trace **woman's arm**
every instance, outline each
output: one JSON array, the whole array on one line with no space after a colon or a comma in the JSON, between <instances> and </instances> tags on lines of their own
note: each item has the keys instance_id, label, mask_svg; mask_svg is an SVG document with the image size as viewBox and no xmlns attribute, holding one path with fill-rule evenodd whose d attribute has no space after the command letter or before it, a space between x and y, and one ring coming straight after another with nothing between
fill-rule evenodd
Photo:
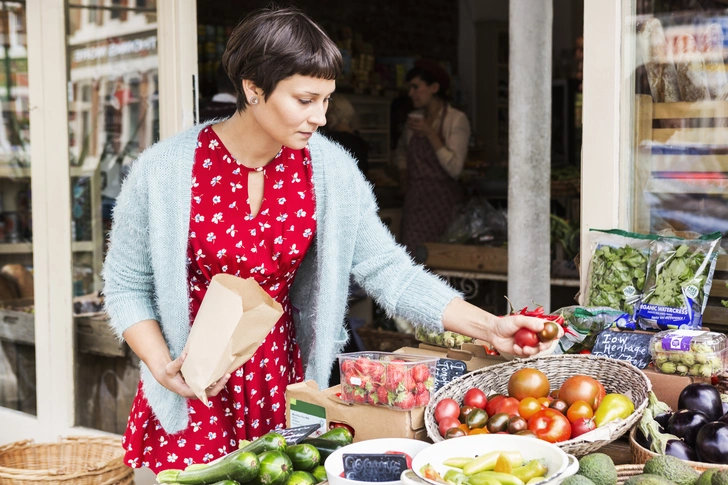
<instances>
[{"instance_id":1,"label":"woman's arm","mask_svg":"<svg viewBox=\"0 0 728 485\"><path fill-rule=\"evenodd\" d=\"M158 382L167 389L183 397L196 399L196 396L185 382L180 370L186 356L185 352L176 359L172 359L167 345L157 321L153 320L145 320L136 323L124 332L123 336L131 349L144 363ZM214 396L218 394L228 381L231 374L227 374L206 392L208 396Z\"/></svg>"},{"instance_id":2,"label":"woman's arm","mask_svg":"<svg viewBox=\"0 0 728 485\"><path fill-rule=\"evenodd\" d=\"M441 139L437 131L423 119L408 119L407 128L421 134L426 137L435 151L439 162L443 168L452 178L456 179L462 171L467 154L470 135L470 126L466 116L458 111L450 110L448 117L444 120L443 133L444 139ZM447 126L449 119L452 119L452 127Z\"/></svg>"}]
</instances>

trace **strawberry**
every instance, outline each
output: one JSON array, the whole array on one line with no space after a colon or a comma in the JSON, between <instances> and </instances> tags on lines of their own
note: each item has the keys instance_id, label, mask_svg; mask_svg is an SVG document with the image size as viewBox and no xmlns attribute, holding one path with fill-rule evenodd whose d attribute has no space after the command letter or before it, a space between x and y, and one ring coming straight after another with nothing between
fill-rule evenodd
<instances>
[{"instance_id":1,"label":"strawberry","mask_svg":"<svg viewBox=\"0 0 728 485\"><path fill-rule=\"evenodd\" d=\"M405 391L398 394L395 400L395 405L402 409L412 409L415 405L415 395L410 392Z\"/></svg>"},{"instance_id":2,"label":"strawberry","mask_svg":"<svg viewBox=\"0 0 728 485\"><path fill-rule=\"evenodd\" d=\"M349 385L354 386L359 385L360 379L358 373L352 369L350 369L344 373L344 377L343 382Z\"/></svg>"},{"instance_id":3,"label":"strawberry","mask_svg":"<svg viewBox=\"0 0 728 485\"><path fill-rule=\"evenodd\" d=\"M425 389L421 392L418 392L415 396L415 406L426 406L429 402L430 398L430 394L429 391Z\"/></svg>"},{"instance_id":4,"label":"strawberry","mask_svg":"<svg viewBox=\"0 0 728 485\"><path fill-rule=\"evenodd\" d=\"M403 390L411 392L414 392L417 384L410 374L405 374L403 379L400 384L400 386L398 386L399 390Z\"/></svg>"},{"instance_id":5,"label":"strawberry","mask_svg":"<svg viewBox=\"0 0 728 485\"><path fill-rule=\"evenodd\" d=\"M435 385L435 380L433 376L431 376L425 381L424 382L425 388L431 391L434 389Z\"/></svg>"},{"instance_id":6,"label":"strawberry","mask_svg":"<svg viewBox=\"0 0 728 485\"><path fill-rule=\"evenodd\" d=\"M406 453L398 451L386 451L385 454L397 454L404 455L405 457L408 469L412 469L412 457Z\"/></svg>"},{"instance_id":7,"label":"strawberry","mask_svg":"<svg viewBox=\"0 0 728 485\"><path fill-rule=\"evenodd\" d=\"M365 357L358 357L354 363L354 367L360 374L364 375L369 374L369 370L371 362L371 360Z\"/></svg>"},{"instance_id":8,"label":"strawberry","mask_svg":"<svg viewBox=\"0 0 728 485\"><path fill-rule=\"evenodd\" d=\"M354 388L346 384L343 384L341 388L342 390L341 394L341 398L346 401L353 401L354 397Z\"/></svg>"},{"instance_id":9,"label":"strawberry","mask_svg":"<svg viewBox=\"0 0 728 485\"><path fill-rule=\"evenodd\" d=\"M419 383L424 382L430 377L430 372L427 366L423 364L418 364L411 369L411 374L415 381Z\"/></svg>"},{"instance_id":10,"label":"strawberry","mask_svg":"<svg viewBox=\"0 0 728 485\"><path fill-rule=\"evenodd\" d=\"M354 369L354 362L349 359L345 359L341 364L341 370L343 373L347 373L352 370Z\"/></svg>"},{"instance_id":11,"label":"strawberry","mask_svg":"<svg viewBox=\"0 0 728 485\"><path fill-rule=\"evenodd\" d=\"M394 364L390 363L387 367L385 387L386 385L387 389L393 392L397 391L398 386L405 376L405 371L403 365Z\"/></svg>"},{"instance_id":12,"label":"strawberry","mask_svg":"<svg viewBox=\"0 0 728 485\"><path fill-rule=\"evenodd\" d=\"M385 379L386 368L384 364L380 362L371 362L367 373L371 376L372 382L379 384L384 383Z\"/></svg>"},{"instance_id":13,"label":"strawberry","mask_svg":"<svg viewBox=\"0 0 728 485\"><path fill-rule=\"evenodd\" d=\"M355 403L366 403L367 399L367 391L361 388L356 388L356 389L353 394L353 399Z\"/></svg>"},{"instance_id":14,"label":"strawberry","mask_svg":"<svg viewBox=\"0 0 728 485\"><path fill-rule=\"evenodd\" d=\"M377 392L376 391L368 394L367 393L367 398L366 402L371 405L379 405L379 400Z\"/></svg>"},{"instance_id":15,"label":"strawberry","mask_svg":"<svg viewBox=\"0 0 728 485\"><path fill-rule=\"evenodd\" d=\"M391 403L388 390L383 386L376 388L376 393L378 398L378 402L383 405L388 405Z\"/></svg>"}]
</instances>

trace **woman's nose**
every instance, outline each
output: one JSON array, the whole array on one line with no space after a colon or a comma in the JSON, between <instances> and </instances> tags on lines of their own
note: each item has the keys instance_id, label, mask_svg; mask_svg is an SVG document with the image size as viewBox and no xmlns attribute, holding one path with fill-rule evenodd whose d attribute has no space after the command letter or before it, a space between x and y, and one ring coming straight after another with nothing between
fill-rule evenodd
<instances>
[{"instance_id":1,"label":"woman's nose","mask_svg":"<svg viewBox=\"0 0 728 485\"><path fill-rule=\"evenodd\" d=\"M319 126L326 126L326 108L321 104L312 114L309 119L310 122Z\"/></svg>"}]
</instances>

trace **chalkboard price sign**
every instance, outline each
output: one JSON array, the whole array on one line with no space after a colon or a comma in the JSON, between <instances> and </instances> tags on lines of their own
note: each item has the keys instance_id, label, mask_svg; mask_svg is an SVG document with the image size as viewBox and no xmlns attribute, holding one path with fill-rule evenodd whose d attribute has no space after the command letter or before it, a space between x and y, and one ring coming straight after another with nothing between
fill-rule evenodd
<instances>
[{"instance_id":1,"label":"chalkboard price sign","mask_svg":"<svg viewBox=\"0 0 728 485\"><path fill-rule=\"evenodd\" d=\"M642 369L648 366L651 360L650 348L651 334L605 330L598 335L594 346L592 350L592 355L600 355L621 360L625 360L631 363L636 367Z\"/></svg>"},{"instance_id":2,"label":"chalkboard price sign","mask_svg":"<svg viewBox=\"0 0 728 485\"><path fill-rule=\"evenodd\" d=\"M398 481L403 471L407 470L406 457L402 454L343 454L344 471L344 475L347 479L368 482L381 482Z\"/></svg>"},{"instance_id":3,"label":"chalkboard price sign","mask_svg":"<svg viewBox=\"0 0 728 485\"><path fill-rule=\"evenodd\" d=\"M320 428L320 424L313 424L311 425L301 426L279 430L276 432L282 435L286 441L287 445L290 446L297 444L314 432Z\"/></svg>"},{"instance_id":4,"label":"chalkboard price sign","mask_svg":"<svg viewBox=\"0 0 728 485\"><path fill-rule=\"evenodd\" d=\"M464 361L454 359L440 358L436 364L435 381L435 392L452 380L466 373L467 371L467 367Z\"/></svg>"}]
</instances>

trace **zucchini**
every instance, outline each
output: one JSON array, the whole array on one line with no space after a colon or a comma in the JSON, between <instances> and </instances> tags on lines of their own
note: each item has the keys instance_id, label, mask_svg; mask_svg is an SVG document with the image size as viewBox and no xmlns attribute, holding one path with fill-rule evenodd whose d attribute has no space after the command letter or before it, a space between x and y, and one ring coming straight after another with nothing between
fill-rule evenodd
<instances>
[{"instance_id":1,"label":"zucchini","mask_svg":"<svg viewBox=\"0 0 728 485\"><path fill-rule=\"evenodd\" d=\"M321 458L321 462L325 461L331 453L344 446L340 443L325 439L317 438L306 438L302 443L306 444L310 444L317 448L320 454Z\"/></svg>"},{"instance_id":2,"label":"zucchini","mask_svg":"<svg viewBox=\"0 0 728 485\"><path fill-rule=\"evenodd\" d=\"M353 440L353 436L351 432L346 428L342 427L336 427L321 435L317 437L321 439L325 439L337 442L344 445L352 444Z\"/></svg>"},{"instance_id":3,"label":"zucchini","mask_svg":"<svg viewBox=\"0 0 728 485\"><path fill-rule=\"evenodd\" d=\"M286 485L315 485L318 481L311 473L304 471L295 471L291 473Z\"/></svg>"},{"instance_id":4,"label":"zucchini","mask_svg":"<svg viewBox=\"0 0 728 485\"><path fill-rule=\"evenodd\" d=\"M293 469L299 471L311 471L319 465L321 459L320 452L313 445L306 443L302 443L300 444L288 447L285 453L287 454L293 465Z\"/></svg>"},{"instance_id":5,"label":"zucchini","mask_svg":"<svg viewBox=\"0 0 728 485\"><path fill-rule=\"evenodd\" d=\"M324 466L320 465L319 465L311 472L314 477L316 478L318 484L319 481L320 482L327 481L327 475Z\"/></svg>"},{"instance_id":6,"label":"zucchini","mask_svg":"<svg viewBox=\"0 0 728 485\"><path fill-rule=\"evenodd\" d=\"M290 459L284 452L278 451L268 451L259 455L260 470L255 484L266 485L285 485L293 471L293 467Z\"/></svg>"},{"instance_id":7,"label":"zucchini","mask_svg":"<svg viewBox=\"0 0 728 485\"><path fill-rule=\"evenodd\" d=\"M190 485L211 484L225 480L234 480L238 482L248 482L257 476L260 469L260 465L258 457L254 453L246 452L235 454L232 459L224 459L202 468L187 471L177 470L164 470L157 475L157 481L162 484L167 483L176 483Z\"/></svg>"},{"instance_id":8,"label":"zucchini","mask_svg":"<svg viewBox=\"0 0 728 485\"><path fill-rule=\"evenodd\" d=\"M288 446L284 437L278 433L270 432L239 449L244 452L250 452L258 455L267 451L285 451Z\"/></svg>"}]
</instances>

